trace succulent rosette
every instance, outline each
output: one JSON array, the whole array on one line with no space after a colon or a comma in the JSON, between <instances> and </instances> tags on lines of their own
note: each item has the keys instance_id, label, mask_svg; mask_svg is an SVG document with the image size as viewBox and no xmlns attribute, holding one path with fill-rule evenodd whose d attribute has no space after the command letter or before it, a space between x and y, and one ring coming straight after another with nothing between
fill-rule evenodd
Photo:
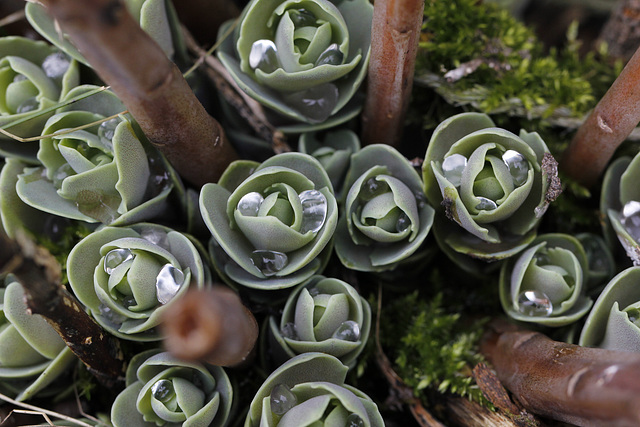
<instances>
[{"instance_id":1,"label":"succulent rosette","mask_svg":"<svg viewBox=\"0 0 640 427\"><path fill-rule=\"evenodd\" d=\"M84 129L76 129L125 111L125 107L114 94L108 91L104 91L62 108L47 120L43 133L49 135L59 131L68 132L41 139L37 157L42 166L26 167L19 175L15 190L23 202L41 211L76 220L117 225L129 224L157 217L166 211L167 198L173 189L180 186L175 174L163 157L146 142L136 123L128 115L122 115ZM96 87L80 86L69 92L68 98L90 93Z\"/></svg>"},{"instance_id":2,"label":"succulent rosette","mask_svg":"<svg viewBox=\"0 0 640 427\"><path fill-rule=\"evenodd\" d=\"M328 175L319 162L309 155L298 153L284 153L272 157L261 164L248 161L236 161L229 166L217 184L209 183L203 186L200 195L200 207L204 220L212 235L212 254L215 267L225 281L231 284L237 284L255 289L268 290L284 289L297 285L323 269L332 251L332 238L337 222L337 204Z\"/></svg>"},{"instance_id":3,"label":"succulent rosette","mask_svg":"<svg viewBox=\"0 0 640 427\"><path fill-rule=\"evenodd\" d=\"M173 12L171 2L166 0L124 0L124 4L135 20L139 22L140 26L162 49L170 59L174 53L174 40L172 33ZM25 7L25 14L32 27L43 37L63 51L80 62L89 65L84 57L65 35L61 35L60 30L43 5L33 2L28 2Z\"/></svg>"},{"instance_id":4,"label":"succulent rosette","mask_svg":"<svg viewBox=\"0 0 640 427\"><path fill-rule=\"evenodd\" d=\"M350 285L342 280L316 275L296 288L290 293L279 321L273 315L269 319L269 327L273 337L289 358L307 352L322 352L335 356L348 366L353 366L358 356L363 350L368 338L371 326L371 312L368 302Z\"/></svg>"},{"instance_id":5,"label":"succulent rosette","mask_svg":"<svg viewBox=\"0 0 640 427\"><path fill-rule=\"evenodd\" d=\"M291 427L296 426L347 426L380 427L385 425L376 405L370 398L359 390L344 383L348 369L335 357L322 353L307 353L297 356L284 363L270 375L259 389L251 402L245 422L245 427L269 426Z\"/></svg>"},{"instance_id":6,"label":"succulent rosette","mask_svg":"<svg viewBox=\"0 0 640 427\"><path fill-rule=\"evenodd\" d=\"M361 109L361 100L353 99L366 74L370 52L373 6L367 0L350 0L333 2L328 0L253 0L245 8L233 37L223 40L218 52L218 56L238 85L253 98L284 117L277 123L283 131L301 132L336 125L354 117ZM224 36L231 23L220 28L220 37Z\"/></svg>"},{"instance_id":7,"label":"succulent rosette","mask_svg":"<svg viewBox=\"0 0 640 427\"><path fill-rule=\"evenodd\" d=\"M358 136L353 131L345 129L326 131L322 135L317 132L309 132L301 134L299 140L299 151L313 156L318 159L327 172L330 178L336 194L340 194L346 173L349 167L351 155L360 150L360 142Z\"/></svg>"},{"instance_id":8,"label":"succulent rosette","mask_svg":"<svg viewBox=\"0 0 640 427\"><path fill-rule=\"evenodd\" d=\"M510 317L519 321L554 327L564 326L575 322L588 313L593 303L591 299L585 295L589 272L589 262L582 244L575 237L564 234L546 234L537 237L529 248L516 256L509 258L502 266L500 277L500 297L503 308Z\"/></svg>"},{"instance_id":9,"label":"succulent rosette","mask_svg":"<svg viewBox=\"0 0 640 427\"><path fill-rule=\"evenodd\" d=\"M157 326L161 323L161 316L164 310L190 288L201 289L211 280L204 250L198 242L189 236L160 225L141 223L127 227L102 227L81 240L70 252L67 263L67 272L70 286L79 300L102 327L119 338L137 341L156 341L161 339Z\"/></svg>"},{"instance_id":10,"label":"succulent rosette","mask_svg":"<svg viewBox=\"0 0 640 427\"><path fill-rule=\"evenodd\" d=\"M12 123L17 123L5 129L19 137L31 137L40 135L45 122L53 113L38 114L36 118L31 116L53 106L73 88L79 84L79 69L76 61L71 59L54 47L42 41L36 41L21 37L0 37L0 127L4 127ZM16 156L24 160L34 162L38 143L20 143L9 139L5 135L0 135L0 155L9 156Z\"/></svg>"},{"instance_id":11,"label":"succulent rosette","mask_svg":"<svg viewBox=\"0 0 640 427\"><path fill-rule=\"evenodd\" d=\"M441 248L454 260L465 259L464 254L487 262L506 258L522 250L535 238L536 228L549 203L560 191L557 184L557 165L544 142L537 133L521 130L519 136L496 126L488 115L479 113L463 113L445 120L435 129L427 149L423 166L425 192L430 204L441 211L440 219L445 216L451 221L438 221L435 227L435 236Z\"/></svg>"},{"instance_id":12,"label":"succulent rosette","mask_svg":"<svg viewBox=\"0 0 640 427\"><path fill-rule=\"evenodd\" d=\"M203 426L212 427L222 427L229 424L233 397L233 390L230 380L222 367L201 363L183 361L159 350L149 350L133 357L127 369L126 378L126 387L116 398L111 409L111 421L114 427L180 426L187 427Z\"/></svg>"},{"instance_id":13,"label":"succulent rosette","mask_svg":"<svg viewBox=\"0 0 640 427\"><path fill-rule=\"evenodd\" d=\"M422 182L419 175L406 158L395 149L387 145L378 144L365 147L351 157L351 164L344 183L344 192L348 191L336 233L336 252L342 263L348 268L363 271L373 271L377 272L391 270L418 250L429 233L434 217L434 209L427 204L422 188Z\"/></svg>"},{"instance_id":14,"label":"succulent rosette","mask_svg":"<svg viewBox=\"0 0 640 427\"><path fill-rule=\"evenodd\" d=\"M19 401L28 400L35 396L45 396L57 393L70 384L56 384L56 380L62 379L64 375L77 359L54 329L40 315L31 315L28 311L22 286L11 274L0 278L0 390L15 397Z\"/></svg>"},{"instance_id":15,"label":"succulent rosette","mask_svg":"<svg viewBox=\"0 0 640 427\"><path fill-rule=\"evenodd\" d=\"M580 335L579 344L583 346L603 348L613 350L640 352L640 288L638 284L640 280L640 267L635 266L624 270L612 278L596 300L586 320Z\"/></svg>"},{"instance_id":16,"label":"succulent rosette","mask_svg":"<svg viewBox=\"0 0 640 427\"><path fill-rule=\"evenodd\" d=\"M600 210L605 217L604 233L609 243L613 248L616 236L629 257L635 265L640 265L640 192L637 183L640 178L640 155L636 155L633 159L626 157L618 158L608 167L603 180L600 205Z\"/></svg>"}]
</instances>

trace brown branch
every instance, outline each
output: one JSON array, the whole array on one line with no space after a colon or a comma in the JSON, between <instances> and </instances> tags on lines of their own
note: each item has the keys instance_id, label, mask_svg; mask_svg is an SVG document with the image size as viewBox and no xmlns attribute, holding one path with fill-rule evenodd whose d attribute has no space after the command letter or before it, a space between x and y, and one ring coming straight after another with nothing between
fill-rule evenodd
<instances>
[{"instance_id":1,"label":"brown branch","mask_svg":"<svg viewBox=\"0 0 640 427\"><path fill-rule=\"evenodd\" d=\"M500 328L488 331L481 346L481 351L493 366L502 382L528 411L562 421L583 426L612 425L640 425L640 354L582 347L552 340L541 333Z\"/></svg>"},{"instance_id":2,"label":"brown branch","mask_svg":"<svg viewBox=\"0 0 640 427\"><path fill-rule=\"evenodd\" d=\"M424 0L377 0L374 7L372 32L371 55L368 72L367 95L362 120L363 127L361 140L364 145L382 143L398 146L402 135L403 126L413 82L413 75L418 44L424 9Z\"/></svg>"},{"instance_id":3,"label":"brown branch","mask_svg":"<svg viewBox=\"0 0 640 427\"><path fill-rule=\"evenodd\" d=\"M11 240L3 234L0 236L1 246L0 261L3 273L11 272L17 277L26 293L27 306L31 313L43 316L62 338L75 355L86 365L88 369L101 383L110 388L124 381L125 364L118 340L104 331L99 325L92 320L79 303L60 283L60 267L56 259L45 249L37 245L22 233L16 235L16 241Z\"/></svg>"},{"instance_id":4,"label":"brown branch","mask_svg":"<svg viewBox=\"0 0 640 427\"><path fill-rule=\"evenodd\" d=\"M166 56L158 45L142 30L127 11L122 0L40 0L103 80L108 83L137 121L150 141L161 150L184 179L195 185L216 181L229 163L238 157L228 141L220 124L208 114L195 96L179 70Z\"/></svg>"},{"instance_id":5,"label":"brown branch","mask_svg":"<svg viewBox=\"0 0 640 427\"><path fill-rule=\"evenodd\" d=\"M249 356L257 340L258 334L258 325L253 315L242 303L239 297L231 290L221 287L215 287L204 291L190 291L167 307L162 326L165 337L164 343L168 351L181 359L190 360L203 360L214 365L225 366L233 366L243 363Z\"/></svg>"},{"instance_id":6,"label":"brown branch","mask_svg":"<svg viewBox=\"0 0 640 427\"><path fill-rule=\"evenodd\" d=\"M595 184L619 145L623 142L640 121L640 48L635 53L623 70L586 120L578 130L560 163L561 167L567 175L585 186L591 186Z\"/></svg>"},{"instance_id":7,"label":"brown branch","mask_svg":"<svg viewBox=\"0 0 640 427\"><path fill-rule=\"evenodd\" d=\"M611 13L606 24L603 27L595 44L607 43L607 55L611 58L617 58L628 61L635 51L640 42L640 0L623 0L618 3Z\"/></svg>"}]
</instances>

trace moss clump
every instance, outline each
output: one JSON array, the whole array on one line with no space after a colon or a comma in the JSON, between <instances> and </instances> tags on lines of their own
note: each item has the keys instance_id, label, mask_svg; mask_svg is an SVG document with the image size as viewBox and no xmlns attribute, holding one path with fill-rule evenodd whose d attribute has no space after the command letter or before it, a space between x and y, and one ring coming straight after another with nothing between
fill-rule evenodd
<instances>
[{"instance_id":1,"label":"moss clump","mask_svg":"<svg viewBox=\"0 0 640 427\"><path fill-rule=\"evenodd\" d=\"M533 31L495 4L479 2L475 0L456 0L446 1L426 0L425 14L417 65L416 82L433 88L450 103L457 105L468 105L477 110L491 114L503 113L508 115L532 118L554 119L556 124L562 119L583 116L605 92L621 69L622 64L610 65L606 59L606 52L593 52L581 58L578 51L577 22L568 30L568 44L562 51L552 50L547 54Z\"/></svg>"},{"instance_id":2,"label":"moss clump","mask_svg":"<svg viewBox=\"0 0 640 427\"><path fill-rule=\"evenodd\" d=\"M415 395L426 401L430 390L442 393L449 393L465 397L482 404L489 405L471 375L473 367L485 359L476 351L485 321L481 321L469 326L462 326L460 313L448 313L444 307L442 294L438 294L429 301L419 298L416 292L395 300L384 310L382 319L396 319L383 327L382 334L383 343L394 359L394 368L407 385L413 388ZM399 327L403 332L399 333Z\"/></svg>"}]
</instances>

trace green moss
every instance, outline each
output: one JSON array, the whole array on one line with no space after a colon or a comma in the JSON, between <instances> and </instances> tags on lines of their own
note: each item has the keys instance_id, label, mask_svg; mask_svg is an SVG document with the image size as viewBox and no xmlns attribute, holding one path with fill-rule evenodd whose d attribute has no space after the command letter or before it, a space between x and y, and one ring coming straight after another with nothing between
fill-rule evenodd
<instances>
[{"instance_id":1,"label":"green moss","mask_svg":"<svg viewBox=\"0 0 640 427\"><path fill-rule=\"evenodd\" d=\"M477 345L485 321L476 322L472 325L462 325L460 313L448 313L444 307L442 294L438 294L429 301L423 300L415 292L395 300L383 313L383 319L396 319L393 323L383 327L382 339L384 344L394 359L394 368L407 385L413 388L415 395L426 401L430 391L456 394L486 405L489 405L471 375L471 371L476 364L483 361L483 357L477 353ZM403 328L403 333L398 333L398 327Z\"/></svg>"},{"instance_id":2,"label":"green moss","mask_svg":"<svg viewBox=\"0 0 640 427\"><path fill-rule=\"evenodd\" d=\"M59 262L62 270L62 277L61 282L64 286L68 283L66 271L66 262L70 251L77 243L93 231L85 224L78 222L73 222L58 232L55 240L48 236L42 235L36 236L36 242L48 250Z\"/></svg>"},{"instance_id":3,"label":"green moss","mask_svg":"<svg viewBox=\"0 0 640 427\"><path fill-rule=\"evenodd\" d=\"M547 53L533 31L495 4L470 0L435 1L427 0L425 4L425 15L416 69L416 83L431 87L451 104L469 106L476 110L491 114L505 114L513 116L548 119L555 123L562 119L582 117L605 92L622 68L621 62L610 66L603 50L581 57L578 51L580 44L577 40L577 22L568 29L568 44L562 51L552 50ZM462 72L463 65L471 67L468 73L462 73L452 79L446 72L457 69Z\"/></svg>"}]
</instances>

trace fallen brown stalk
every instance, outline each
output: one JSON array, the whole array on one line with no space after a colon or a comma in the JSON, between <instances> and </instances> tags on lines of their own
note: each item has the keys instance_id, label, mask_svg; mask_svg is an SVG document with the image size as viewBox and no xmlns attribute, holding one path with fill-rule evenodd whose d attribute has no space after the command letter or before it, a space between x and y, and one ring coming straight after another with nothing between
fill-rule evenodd
<instances>
[{"instance_id":1,"label":"fallen brown stalk","mask_svg":"<svg viewBox=\"0 0 640 427\"><path fill-rule=\"evenodd\" d=\"M492 365L501 381L528 411L562 421L582 426L600 426L604 425L627 426L640 426L640 354L582 347L552 340L541 333L526 331L493 329L487 332L480 349Z\"/></svg>"},{"instance_id":2,"label":"fallen brown stalk","mask_svg":"<svg viewBox=\"0 0 640 427\"><path fill-rule=\"evenodd\" d=\"M122 0L40 0L52 16L104 81L109 84L137 121L150 141L161 150L184 179L195 185L216 181L229 163L237 158L236 153L229 143L220 124L208 114L193 93L180 71L166 56L159 46L136 23L126 9Z\"/></svg>"}]
</instances>

